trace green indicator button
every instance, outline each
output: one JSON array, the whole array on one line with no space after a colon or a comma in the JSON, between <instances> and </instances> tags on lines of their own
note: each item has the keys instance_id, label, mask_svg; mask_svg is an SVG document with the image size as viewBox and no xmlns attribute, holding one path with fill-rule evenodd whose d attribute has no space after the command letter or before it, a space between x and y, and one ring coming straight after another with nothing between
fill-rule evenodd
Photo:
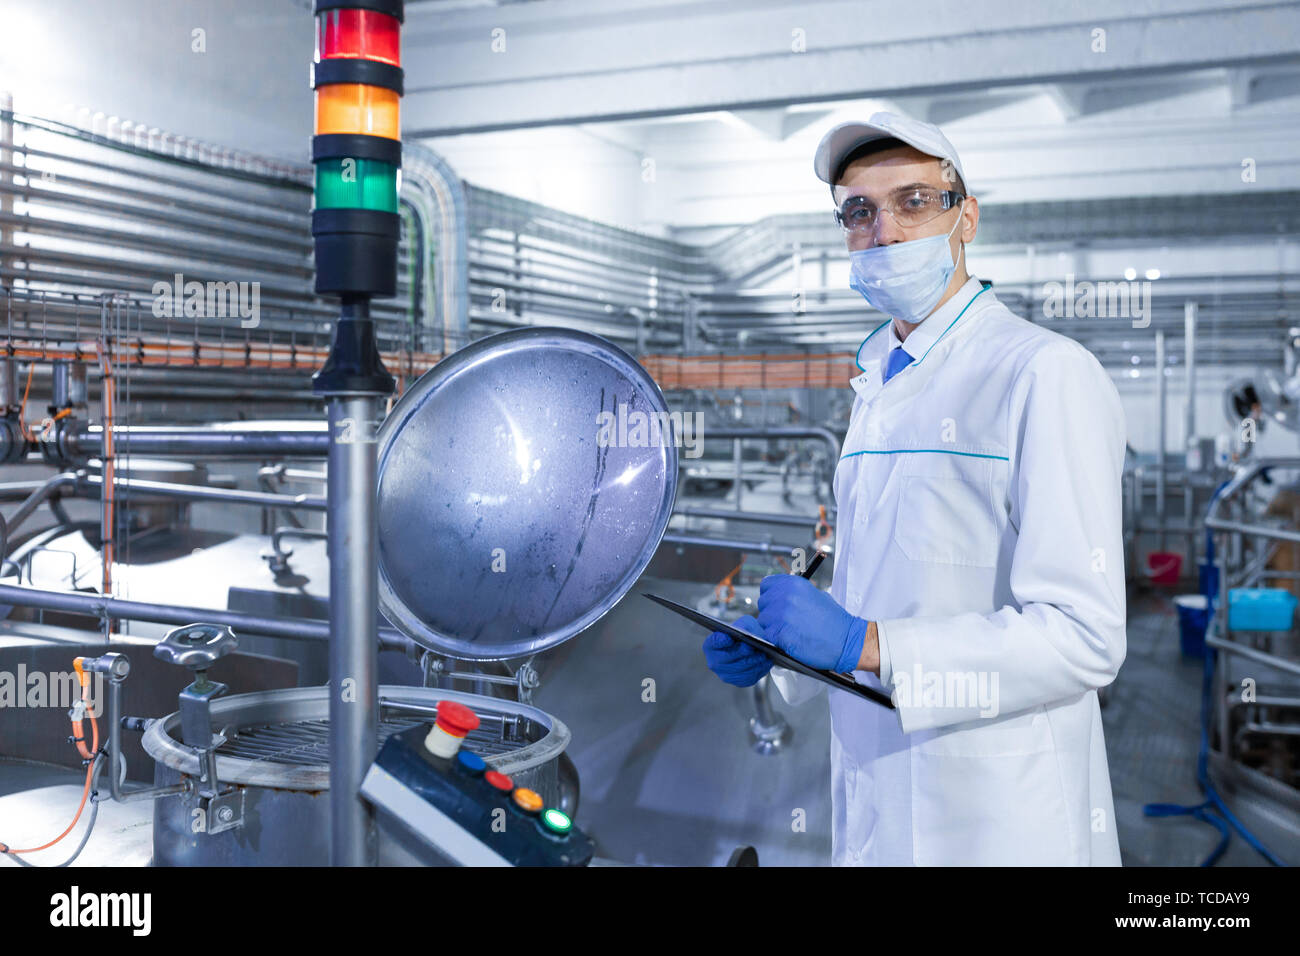
<instances>
[{"instance_id":1,"label":"green indicator button","mask_svg":"<svg viewBox=\"0 0 1300 956\"><path fill-rule=\"evenodd\" d=\"M559 835L566 835L572 830L572 821L563 811L553 808L545 810L542 816L542 821L549 830Z\"/></svg>"},{"instance_id":2,"label":"green indicator button","mask_svg":"<svg viewBox=\"0 0 1300 956\"><path fill-rule=\"evenodd\" d=\"M398 211L398 167L378 160L351 158L320 159L316 164L315 204L317 209L336 208L363 209L395 213Z\"/></svg>"}]
</instances>

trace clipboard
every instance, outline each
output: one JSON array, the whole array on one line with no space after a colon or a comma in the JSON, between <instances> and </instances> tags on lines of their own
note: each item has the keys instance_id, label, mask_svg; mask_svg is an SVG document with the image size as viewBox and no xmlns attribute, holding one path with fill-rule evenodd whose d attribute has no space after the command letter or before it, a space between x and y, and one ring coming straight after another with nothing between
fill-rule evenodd
<instances>
[{"instance_id":1,"label":"clipboard","mask_svg":"<svg viewBox=\"0 0 1300 956\"><path fill-rule=\"evenodd\" d=\"M859 684L850 677L834 671L816 669L790 656L771 643L721 620L654 594L642 592L643 596L712 631L719 631L763 653L772 660L774 664L820 681L838 689L849 692L889 709L895 709L892 700L885 694L873 688Z\"/></svg>"}]
</instances>

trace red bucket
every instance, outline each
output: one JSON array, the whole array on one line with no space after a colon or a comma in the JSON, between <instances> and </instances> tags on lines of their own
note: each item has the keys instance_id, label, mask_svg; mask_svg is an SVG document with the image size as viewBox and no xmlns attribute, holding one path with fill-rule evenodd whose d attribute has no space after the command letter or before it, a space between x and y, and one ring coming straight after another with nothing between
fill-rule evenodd
<instances>
[{"instance_id":1,"label":"red bucket","mask_svg":"<svg viewBox=\"0 0 1300 956\"><path fill-rule=\"evenodd\" d=\"M1150 552L1147 556L1147 574L1152 584L1161 585L1174 585L1178 583L1181 571L1182 557L1181 553L1165 552Z\"/></svg>"}]
</instances>

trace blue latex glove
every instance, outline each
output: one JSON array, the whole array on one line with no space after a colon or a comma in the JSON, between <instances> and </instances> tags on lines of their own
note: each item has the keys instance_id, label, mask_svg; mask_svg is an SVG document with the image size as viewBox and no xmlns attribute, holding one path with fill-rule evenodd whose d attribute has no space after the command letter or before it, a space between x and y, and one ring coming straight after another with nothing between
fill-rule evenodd
<instances>
[{"instance_id":1,"label":"blue latex glove","mask_svg":"<svg viewBox=\"0 0 1300 956\"><path fill-rule=\"evenodd\" d=\"M741 687L747 687L756 684L771 668L772 662L766 655L720 631L709 633L702 646L708 667L724 682ZM739 617L734 623L735 627L759 637L764 637L764 633L754 616Z\"/></svg>"},{"instance_id":2,"label":"blue latex glove","mask_svg":"<svg viewBox=\"0 0 1300 956\"><path fill-rule=\"evenodd\" d=\"M758 621L766 638L794 658L815 668L845 673L855 669L864 645L869 621L853 616L810 581L794 574L776 574L765 577L760 586Z\"/></svg>"}]
</instances>

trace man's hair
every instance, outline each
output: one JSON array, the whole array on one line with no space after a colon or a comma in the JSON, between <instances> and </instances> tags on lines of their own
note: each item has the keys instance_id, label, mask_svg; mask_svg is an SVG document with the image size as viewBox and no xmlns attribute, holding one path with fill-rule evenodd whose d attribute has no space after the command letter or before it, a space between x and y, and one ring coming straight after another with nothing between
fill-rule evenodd
<instances>
[{"instance_id":1,"label":"man's hair","mask_svg":"<svg viewBox=\"0 0 1300 956\"><path fill-rule=\"evenodd\" d=\"M832 177L831 189L833 196L834 185L838 183L848 166L855 160L886 150L898 148L915 148L893 136L867 142L856 147L843 158L836 168ZM964 196L967 194L964 182L954 166L947 161L939 160L950 173L954 180L954 190Z\"/></svg>"}]
</instances>

